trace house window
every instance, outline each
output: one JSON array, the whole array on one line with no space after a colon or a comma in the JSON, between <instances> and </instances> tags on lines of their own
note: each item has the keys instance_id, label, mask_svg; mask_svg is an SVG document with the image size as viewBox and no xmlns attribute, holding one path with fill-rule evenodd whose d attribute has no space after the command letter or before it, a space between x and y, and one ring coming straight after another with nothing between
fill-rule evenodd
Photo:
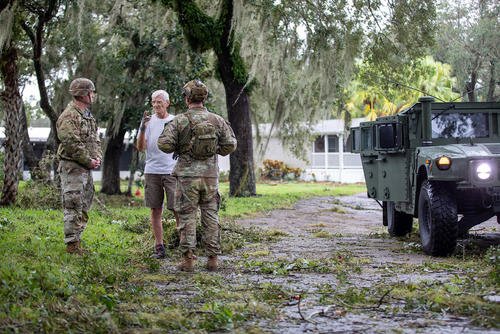
<instances>
[{"instance_id":1,"label":"house window","mask_svg":"<svg viewBox=\"0 0 500 334\"><path fill-rule=\"evenodd\" d=\"M318 137L317 137L314 143L314 152L317 153L324 153L325 151L325 140L324 136L320 136Z\"/></svg>"},{"instance_id":2,"label":"house window","mask_svg":"<svg viewBox=\"0 0 500 334\"><path fill-rule=\"evenodd\" d=\"M314 153L325 153L325 139L327 140L328 148L328 152L330 153L335 152L339 152L339 140L338 136L334 135L328 135L324 136L321 136L317 137L314 143Z\"/></svg>"},{"instance_id":3,"label":"house window","mask_svg":"<svg viewBox=\"0 0 500 334\"><path fill-rule=\"evenodd\" d=\"M334 135L329 135L327 136L328 142L328 152L339 152L339 141L338 136Z\"/></svg>"}]
</instances>

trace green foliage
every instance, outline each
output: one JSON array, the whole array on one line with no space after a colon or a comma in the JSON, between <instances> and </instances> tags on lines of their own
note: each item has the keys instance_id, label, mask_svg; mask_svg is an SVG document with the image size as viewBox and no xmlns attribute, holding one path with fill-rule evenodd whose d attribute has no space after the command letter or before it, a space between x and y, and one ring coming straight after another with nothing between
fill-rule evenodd
<instances>
[{"instance_id":1,"label":"green foliage","mask_svg":"<svg viewBox=\"0 0 500 334\"><path fill-rule=\"evenodd\" d=\"M202 12L196 3L191 0L176 0L176 8L179 12L179 23L184 27L183 31L191 48L198 52L203 52L209 50L219 43L221 33L220 28L211 17Z\"/></svg>"},{"instance_id":2,"label":"green foliage","mask_svg":"<svg viewBox=\"0 0 500 334\"><path fill-rule=\"evenodd\" d=\"M420 311L444 312L469 316L478 324L492 326L499 307L484 299L499 285L498 264L498 247L490 249L486 254L452 258L421 264L398 264L393 272L384 272L384 281L370 288L356 286L355 282L367 260L343 248L325 258L267 259L271 245L266 243L286 236L284 232L271 230L267 232L245 228L231 221L233 217L287 205L300 198L315 195L326 195L364 191L362 186L327 188L325 184L285 183L278 186L259 185L262 196L253 200L267 202L274 198L279 199L270 205L256 207L244 198L228 198L225 212L221 220L224 254L251 243L256 251L248 251L233 263L236 274L250 275L264 273L281 277L282 283L246 280L240 285L228 287L227 272L213 274L202 270L194 274L182 274L170 270L177 259L177 253L168 252L165 262L150 258L153 242L149 225L150 209L129 205L130 199L119 201L115 196L99 197L106 205L95 205L90 212L89 224L83 236L84 245L91 253L82 257L66 254L63 242L63 216L60 210L46 209L0 208L0 332L81 332L112 333L155 330L169 332L225 331L252 332L248 324L275 320L284 304L296 299L297 293L283 277L300 273L314 273L333 274L337 282L319 285L320 302L325 305L338 304L354 310L360 307L374 307L385 293L389 291L384 300L384 312L393 313ZM417 272L433 273L442 270L458 273L450 281L385 283L385 278ZM164 217L165 237L175 232L173 217L167 212ZM379 266L369 264L368 269L372 273ZM176 286L190 287L186 290L176 290ZM228 184L222 184L222 191L227 192ZM171 298L164 298L166 290Z\"/></svg>"},{"instance_id":3,"label":"green foliage","mask_svg":"<svg viewBox=\"0 0 500 334\"><path fill-rule=\"evenodd\" d=\"M281 180L285 179L289 180L298 179L303 171L299 168L293 168L287 165L281 161L275 160L267 159L263 161L263 167L261 175L264 179L277 180Z\"/></svg>"},{"instance_id":4,"label":"green foliage","mask_svg":"<svg viewBox=\"0 0 500 334\"><path fill-rule=\"evenodd\" d=\"M457 78L452 77L450 66L437 61L428 56L423 58L411 61L407 64L401 66L398 71L386 76L381 75L379 66L369 63L363 63L358 66L359 71L357 79L351 83L350 87L346 90L348 98L346 108L353 117L366 117L373 121L376 117L395 114L417 102L419 97L425 95L431 95L443 101L451 101L460 96L453 90Z\"/></svg>"},{"instance_id":5,"label":"green foliage","mask_svg":"<svg viewBox=\"0 0 500 334\"><path fill-rule=\"evenodd\" d=\"M66 254L62 234L62 212L52 210L31 210L16 208L2 209L1 216L5 217L2 226L7 226L0 235L0 282L0 297L2 301L0 308L0 321L1 331L7 331L21 328L22 332L84 331L89 332L114 332L117 325L110 315L117 305L141 294L142 284L130 284L133 273L137 273L137 268L129 264L141 262L141 256L129 250L135 242L134 234L120 231L117 226L108 224L106 215L91 211L91 220L93 227L86 232L86 247L91 250L91 254L81 257L77 257Z\"/></svg>"},{"instance_id":6,"label":"green foliage","mask_svg":"<svg viewBox=\"0 0 500 334\"><path fill-rule=\"evenodd\" d=\"M203 322L201 324L201 328L205 329L210 332L224 330L228 331L234 329L234 322L239 320L243 320L245 318L240 314L234 313L232 309L228 308L227 306L221 305L215 302L207 303L202 309L208 311Z\"/></svg>"},{"instance_id":7,"label":"green foliage","mask_svg":"<svg viewBox=\"0 0 500 334\"><path fill-rule=\"evenodd\" d=\"M475 0L464 3L458 3L451 1L438 1L437 8L439 20L439 31L436 35L436 44L431 51L435 58L452 66L453 70L453 75L457 77L454 87L456 91L462 93L465 100L467 95L472 96L478 101L498 101L500 94L498 82L499 73L498 66L499 59L498 44L500 37L500 23L498 19L500 12L500 6L497 0ZM468 87L469 84L477 84L477 87ZM471 93L474 88L478 89Z\"/></svg>"},{"instance_id":8,"label":"green foliage","mask_svg":"<svg viewBox=\"0 0 500 334\"><path fill-rule=\"evenodd\" d=\"M20 183L19 191L15 205L21 208L28 208L41 209L39 208L57 209L61 208L61 196L60 189L52 182L47 183L42 181L32 180Z\"/></svg>"},{"instance_id":9,"label":"green foliage","mask_svg":"<svg viewBox=\"0 0 500 334\"><path fill-rule=\"evenodd\" d=\"M489 265L493 266L493 271L492 269L489 275L489 279L497 286L500 286L500 247L491 247L486 253L484 257L484 259Z\"/></svg>"},{"instance_id":10,"label":"green foliage","mask_svg":"<svg viewBox=\"0 0 500 334\"><path fill-rule=\"evenodd\" d=\"M423 56L429 47L434 44L434 34L437 27L437 23L434 18L436 14L435 3L431 0L405 0L391 3L387 9L372 15L368 18L369 23L374 25L375 29L370 32L368 49L366 53L367 62L380 69L380 75L390 78L392 73L398 73L399 71L395 69Z\"/></svg>"},{"instance_id":11,"label":"green foliage","mask_svg":"<svg viewBox=\"0 0 500 334\"><path fill-rule=\"evenodd\" d=\"M298 183L290 182L288 183L281 183L277 185L261 183L257 185L257 191L260 196L248 198L241 198L227 197L226 210L221 210L220 215L223 217L239 217L259 212L265 212L277 207L282 208L291 207L299 198L307 198L317 196L333 196L348 195L362 192L366 189L364 185L357 184L343 185L338 185L331 183ZM220 189L223 194L228 193L227 184L221 184Z\"/></svg>"},{"instance_id":12,"label":"green foliage","mask_svg":"<svg viewBox=\"0 0 500 334\"><path fill-rule=\"evenodd\" d=\"M330 273L334 273L340 278L344 279L350 273L359 273L360 271L359 264L361 260L355 258L347 251L343 252L339 252L331 257L330 258L314 259L297 258L292 260L286 259L278 259L271 262L252 259L245 260L242 264L244 267L252 271L256 271L260 273L281 276L286 276L294 272Z\"/></svg>"}]
</instances>

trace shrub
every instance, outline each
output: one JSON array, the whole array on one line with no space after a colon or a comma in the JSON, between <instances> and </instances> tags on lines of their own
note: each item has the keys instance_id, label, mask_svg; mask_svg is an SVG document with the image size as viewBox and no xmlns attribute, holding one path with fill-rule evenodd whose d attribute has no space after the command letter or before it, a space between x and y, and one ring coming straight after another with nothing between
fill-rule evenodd
<instances>
[{"instance_id":1,"label":"shrub","mask_svg":"<svg viewBox=\"0 0 500 334\"><path fill-rule=\"evenodd\" d=\"M268 159L263 161L262 177L265 179L276 180L281 180L285 179L290 180L300 177L302 170L299 168L294 168L287 165L283 161L275 160Z\"/></svg>"},{"instance_id":2,"label":"shrub","mask_svg":"<svg viewBox=\"0 0 500 334\"><path fill-rule=\"evenodd\" d=\"M20 188L16 202L17 207L26 208L57 209L61 208L61 202L60 191L54 183L47 183L39 181L29 180Z\"/></svg>"}]
</instances>

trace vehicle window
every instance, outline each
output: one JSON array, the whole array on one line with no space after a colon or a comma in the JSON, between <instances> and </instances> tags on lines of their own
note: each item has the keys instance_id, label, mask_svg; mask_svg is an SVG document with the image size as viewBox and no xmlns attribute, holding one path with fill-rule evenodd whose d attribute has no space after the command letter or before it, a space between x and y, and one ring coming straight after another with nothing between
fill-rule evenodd
<instances>
[{"instance_id":1,"label":"vehicle window","mask_svg":"<svg viewBox=\"0 0 500 334\"><path fill-rule=\"evenodd\" d=\"M396 137L395 124L382 124L378 126L379 130L379 147L382 149L386 148L387 149L395 148L396 146Z\"/></svg>"},{"instance_id":2,"label":"vehicle window","mask_svg":"<svg viewBox=\"0 0 500 334\"><path fill-rule=\"evenodd\" d=\"M489 136L489 122L488 113L446 113L440 114L437 112L433 115L432 122L432 138L483 138Z\"/></svg>"},{"instance_id":3,"label":"vehicle window","mask_svg":"<svg viewBox=\"0 0 500 334\"><path fill-rule=\"evenodd\" d=\"M361 137L362 142L361 144L361 148L364 149L371 149L373 148L372 141L371 128L362 128L362 130L361 130L363 133Z\"/></svg>"}]
</instances>

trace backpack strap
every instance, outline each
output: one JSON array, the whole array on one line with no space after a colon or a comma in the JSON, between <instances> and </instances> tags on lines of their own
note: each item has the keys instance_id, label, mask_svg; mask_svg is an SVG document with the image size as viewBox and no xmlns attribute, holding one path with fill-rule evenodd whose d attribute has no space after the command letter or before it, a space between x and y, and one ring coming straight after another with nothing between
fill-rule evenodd
<instances>
[{"instance_id":1,"label":"backpack strap","mask_svg":"<svg viewBox=\"0 0 500 334\"><path fill-rule=\"evenodd\" d=\"M194 125L194 123L192 117L193 116L188 113L190 112L186 112L185 115L188 119L190 127L191 133Z\"/></svg>"}]
</instances>

